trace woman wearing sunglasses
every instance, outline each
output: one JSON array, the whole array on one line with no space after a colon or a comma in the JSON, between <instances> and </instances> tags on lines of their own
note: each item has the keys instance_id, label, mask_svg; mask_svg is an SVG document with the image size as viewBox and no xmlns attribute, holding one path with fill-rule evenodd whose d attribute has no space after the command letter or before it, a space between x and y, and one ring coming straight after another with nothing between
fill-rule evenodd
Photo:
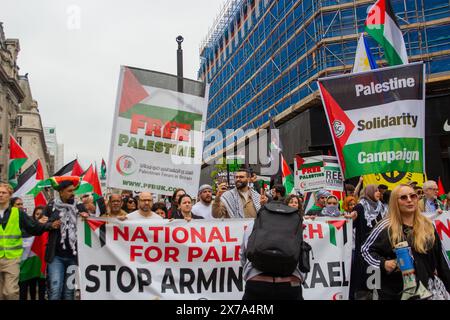
<instances>
[{"instance_id":1,"label":"woman wearing sunglasses","mask_svg":"<svg viewBox=\"0 0 450 320\"><path fill-rule=\"evenodd\" d=\"M137 210L137 201L135 198L131 197L126 197L123 202L123 206L122 208L125 212L130 213L136 210Z\"/></svg>"},{"instance_id":2,"label":"woman wearing sunglasses","mask_svg":"<svg viewBox=\"0 0 450 320\"><path fill-rule=\"evenodd\" d=\"M450 288L450 272L449 261L438 235L431 221L420 212L418 204L418 196L409 185L399 185L392 191L387 215L373 230L361 250L363 256L367 263L372 266L380 269L381 279L380 288L378 292L380 299L400 299L403 288L403 279L402 274L397 265L396 255L393 249L400 242L407 241L413 257L417 286L419 282L433 294L432 299L439 300L448 300Z\"/></svg>"}]
</instances>

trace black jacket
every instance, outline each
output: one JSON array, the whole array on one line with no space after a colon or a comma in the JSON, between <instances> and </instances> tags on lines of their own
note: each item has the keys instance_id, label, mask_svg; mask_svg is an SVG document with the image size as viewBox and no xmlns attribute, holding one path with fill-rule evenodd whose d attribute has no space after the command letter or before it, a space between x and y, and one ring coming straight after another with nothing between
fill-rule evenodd
<instances>
[{"instance_id":1,"label":"black jacket","mask_svg":"<svg viewBox=\"0 0 450 320\"><path fill-rule=\"evenodd\" d=\"M34 220L23 211L19 209L19 225L22 232L29 235L38 236L47 231L52 229L50 222L43 224L39 223L39 222ZM3 229L5 229L11 213L11 207L8 207L4 212L3 219L0 218L0 222L2 225Z\"/></svg>"},{"instance_id":2,"label":"black jacket","mask_svg":"<svg viewBox=\"0 0 450 320\"><path fill-rule=\"evenodd\" d=\"M60 229L56 229L49 232L48 242L45 255L45 259L47 263L51 263L56 255L64 257L75 257L72 252L67 237L66 240L66 249L63 249L61 243L61 233ZM44 210L43 214L48 217L50 222L60 219L59 214L61 213L56 209L54 207L54 201L48 203L48 204ZM83 204L77 204L78 213L87 211Z\"/></svg>"},{"instance_id":3,"label":"black jacket","mask_svg":"<svg viewBox=\"0 0 450 320\"><path fill-rule=\"evenodd\" d=\"M388 227L389 220L384 220L374 228L370 236L362 247L361 252L367 263L380 269L381 273L381 288L379 291L381 299L400 299L403 288L403 280L401 271L397 270L388 274L385 269L384 264L386 260L396 259L396 255L389 240ZM405 237L409 244L413 255L415 271L417 280L421 281L424 286L428 288L428 280L436 275L442 280L445 286L446 290L450 292L450 267L446 252L444 251L438 234L435 229L435 241L432 247L424 254L416 252L412 244L412 237L407 234L411 234L412 228L404 225L403 230Z\"/></svg>"}]
</instances>

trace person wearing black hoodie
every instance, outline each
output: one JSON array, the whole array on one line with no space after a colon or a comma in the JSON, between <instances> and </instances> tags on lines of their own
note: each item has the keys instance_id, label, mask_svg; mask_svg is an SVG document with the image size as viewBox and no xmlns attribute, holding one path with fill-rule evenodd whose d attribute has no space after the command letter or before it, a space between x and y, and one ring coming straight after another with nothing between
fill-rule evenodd
<instances>
[{"instance_id":1,"label":"person wearing black hoodie","mask_svg":"<svg viewBox=\"0 0 450 320\"><path fill-rule=\"evenodd\" d=\"M363 190L362 195L354 209L357 213L357 217L353 220L353 227L355 231L355 256L352 262L350 286L350 300L372 300L373 290L368 286L367 281L372 273L371 272L369 267L360 254L362 245L365 241L374 227L384 216L386 212L386 207L380 200L381 195L376 184L366 185Z\"/></svg>"}]
</instances>

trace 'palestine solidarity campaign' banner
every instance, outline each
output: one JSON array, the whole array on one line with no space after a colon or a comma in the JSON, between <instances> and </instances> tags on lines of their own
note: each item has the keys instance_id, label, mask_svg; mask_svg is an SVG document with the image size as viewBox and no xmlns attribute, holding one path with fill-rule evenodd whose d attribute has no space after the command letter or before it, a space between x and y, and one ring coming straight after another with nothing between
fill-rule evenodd
<instances>
[{"instance_id":1,"label":"'palestine solidarity campaign' banner","mask_svg":"<svg viewBox=\"0 0 450 320\"><path fill-rule=\"evenodd\" d=\"M81 299L98 299L102 300L127 299L149 300L154 299L186 299L190 300L201 299L228 300L241 299L244 291L244 284L239 254L245 228L253 219L197 220L187 222L183 220L155 220L151 219L133 220L121 222L115 219L90 218L86 221L78 220L78 239ZM347 299L350 274L352 227L350 220L318 218L313 221L305 221L304 239L312 245L311 270L306 277L303 294L306 299Z\"/></svg>"},{"instance_id":2,"label":"'palestine solidarity campaign' banner","mask_svg":"<svg viewBox=\"0 0 450 320\"><path fill-rule=\"evenodd\" d=\"M374 173L382 173L396 171L424 173L425 100L424 83L425 69L423 63L411 64L374 70L362 73L319 79L319 87L333 140L345 178L349 178Z\"/></svg>"},{"instance_id":3,"label":"'palestine solidarity campaign' banner","mask_svg":"<svg viewBox=\"0 0 450 320\"><path fill-rule=\"evenodd\" d=\"M112 133L107 186L112 187L137 191L150 191L157 194L171 195L176 188L184 188L188 194L196 194L198 190L203 143L202 135L207 108L208 87L200 82L184 79L184 93L177 92L177 77L163 73L122 66L121 70L118 95Z\"/></svg>"}]
</instances>

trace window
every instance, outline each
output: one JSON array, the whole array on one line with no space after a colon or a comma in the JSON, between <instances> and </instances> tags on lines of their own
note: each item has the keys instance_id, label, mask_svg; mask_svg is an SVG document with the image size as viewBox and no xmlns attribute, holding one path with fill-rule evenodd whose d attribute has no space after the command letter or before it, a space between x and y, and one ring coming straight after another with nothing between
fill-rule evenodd
<instances>
[{"instance_id":1,"label":"window","mask_svg":"<svg viewBox=\"0 0 450 320\"><path fill-rule=\"evenodd\" d=\"M16 139L19 145L22 146L22 137L19 137L18 135L17 139Z\"/></svg>"},{"instance_id":2,"label":"window","mask_svg":"<svg viewBox=\"0 0 450 320\"><path fill-rule=\"evenodd\" d=\"M18 115L16 119L16 123L17 127L21 127L23 124L22 125L23 121L23 117L22 115Z\"/></svg>"}]
</instances>

